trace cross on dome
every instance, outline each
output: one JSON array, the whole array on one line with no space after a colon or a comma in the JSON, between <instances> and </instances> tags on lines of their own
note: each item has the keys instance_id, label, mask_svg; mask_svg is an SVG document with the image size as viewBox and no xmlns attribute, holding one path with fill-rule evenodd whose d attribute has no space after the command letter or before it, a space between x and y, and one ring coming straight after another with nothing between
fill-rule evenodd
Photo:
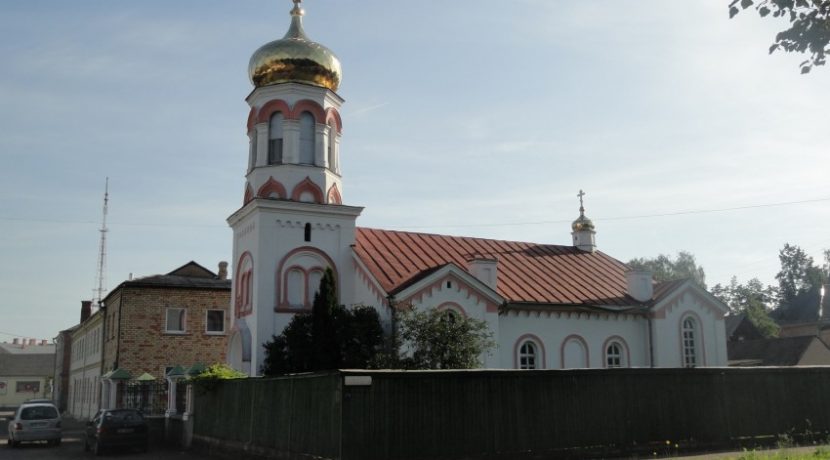
<instances>
[{"instance_id":1,"label":"cross on dome","mask_svg":"<svg viewBox=\"0 0 830 460\"><path fill-rule=\"evenodd\" d=\"M584 211L583 198L586 194L585 193L581 188L579 192L577 195L580 201L580 214L583 215L584 215Z\"/></svg>"}]
</instances>

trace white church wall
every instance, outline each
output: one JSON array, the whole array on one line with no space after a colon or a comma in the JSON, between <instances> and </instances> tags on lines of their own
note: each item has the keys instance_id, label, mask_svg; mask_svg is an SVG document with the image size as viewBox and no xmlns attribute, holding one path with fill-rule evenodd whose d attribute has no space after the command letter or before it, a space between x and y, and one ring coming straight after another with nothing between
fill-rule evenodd
<instances>
[{"instance_id":1,"label":"white church wall","mask_svg":"<svg viewBox=\"0 0 830 460\"><path fill-rule=\"evenodd\" d=\"M563 353L572 357L567 364L577 361L575 354L578 344L587 347L587 366L591 368L605 368L605 349L612 339L624 345L624 367L648 367L649 363L646 320L635 315L594 313L551 313L523 311L514 311L500 317L500 342L498 368L518 368L517 354L518 348L525 339L529 339L542 346L544 369L563 369Z\"/></svg>"},{"instance_id":2,"label":"white church wall","mask_svg":"<svg viewBox=\"0 0 830 460\"><path fill-rule=\"evenodd\" d=\"M655 349L655 362L658 367L683 367L682 321L687 317L693 318L698 327L696 334L698 357L698 366L714 367L727 365L725 328L722 314L690 290L686 290L668 301L668 304L656 311L656 316L653 321Z\"/></svg>"}]
</instances>

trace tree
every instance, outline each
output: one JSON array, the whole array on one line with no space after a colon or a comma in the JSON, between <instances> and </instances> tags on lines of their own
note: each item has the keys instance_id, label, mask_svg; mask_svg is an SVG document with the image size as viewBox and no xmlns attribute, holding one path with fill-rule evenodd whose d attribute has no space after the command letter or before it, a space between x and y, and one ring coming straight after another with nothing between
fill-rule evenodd
<instances>
[{"instance_id":1,"label":"tree","mask_svg":"<svg viewBox=\"0 0 830 460\"><path fill-rule=\"evenodd\" d=\"M823 285L828 283L830 275L830 251L824 250L824 256L825 260L823 266L817 266L813 258L797 245L786 244L779 254L781 269L776 276L779 282L780 298L779 306L773 315L778 319L789 321L811 321L817 319L821 301L820 290Z\"/></svg>"},{"instance_id":2,"label":"tree","mask_svg":"<svg viewBox=\"0 0 830 460\"><path fill-rule=\"evenodd\" d=\"M486 322L466 317L450 311L433 309L417 310L411 308L399 314L399 337L407 352L399 361L399 366L408 369L466 369L481 367L480 356L494 347L493 335Z\"/></svg>"},{"instance_id":3,"label":"tree","mask_svg":"<svg viewBox=\"0 0 830 460\"><path fill-rule=\"evenodd\" d=\"M771 317L769 313L778 302L778 296L776 288L769 286L764 287L762 283L756 278L751 279L745 284L738 283L737 278L733 276L728 286L716 285L711 289L712 294L728 305L732 314L745 313L749 319L765 337L777 337L780 328Z\"/></svg>"},{"instance_id":4,"label":"tree","mask_svg":"<svg viewBox=\"0 0 830 460\"><path fill-rule=\"evenodd\" d=\"M702 267L697 265L694 255L684 251L679 251L675 260L669 256L662 254L653 259L637 258L631 260L627 263L631 268L639 270L648 270L652 272L655 280L659 282L688 278L693 280L702 287L706 288L704 271Z\"/></svg>"},{"instance_id":5,"label":"tree","mask_svg":"<svg viewBox=\"0 0 830 460\"><path fill-rule=\"evenodd\" d=\"M759 0L756 4L755 0L732 0L729 6L730 18L754 5L756 10L761 17L773 16L786 18L790 24L789 28L778 33L775 38L775 42L769 47L769 54L779 49L789 52L808 54L809 58L800 64L802 73L807 73L815 66L825 65L826 55L830 50L830 0Z\"/></svg>"},{"instance_id":6,"label":"tree","mask_svg":"<svg viewBox=\"0 0 830 460\"><path fill-rule=\"evenodd\" d=\"M266 355L260 372L266 375L278 375L287 373L306 372L344 368L368 368L379 349L383 339L383 332L377 312L372 307L358 306L350 309L337 304L336 287L333 273L329 268L324 275L314 301L311 314L305 313L295 315L280 335L263 344Z\"/></svg>"}]
</instances>

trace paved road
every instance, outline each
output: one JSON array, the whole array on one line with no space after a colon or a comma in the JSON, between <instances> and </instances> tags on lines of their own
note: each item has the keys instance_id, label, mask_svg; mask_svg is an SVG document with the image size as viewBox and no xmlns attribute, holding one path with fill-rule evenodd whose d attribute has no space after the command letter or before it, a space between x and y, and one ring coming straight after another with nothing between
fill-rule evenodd
<instances>
[{"instance_id":1,"label":"paved road","mask_svg":"<svg viewBox=\"0 0 830 460\"><path fill-rule=\"evenodd\" d=\"M90 459L97 458L92 453L83 451L83 427L81 423L70 420L64 420L63 440L61 445L56 447L48 446L44 443L25 443L16 448L11 448L7 443L7 419L0 417L0 459L5 460L32 459L42 460L65 459ZM113 452L105 452L106 457L122 460L140 459L179 460L191 460L205 458L199 455L151 446L148 453L132 452L117 453Z\"/></svg>"}]
</instances>

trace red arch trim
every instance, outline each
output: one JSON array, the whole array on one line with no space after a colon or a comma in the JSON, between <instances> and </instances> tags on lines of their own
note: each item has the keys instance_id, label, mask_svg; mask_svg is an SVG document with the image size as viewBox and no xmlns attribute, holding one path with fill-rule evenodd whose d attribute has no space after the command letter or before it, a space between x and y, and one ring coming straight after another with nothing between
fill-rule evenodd
<instances>
[{"instance_id":1,"label":"red arch trim","mask_svg":"<svg viewBox=\"0 0 830 460\"><path fill-rule=\"evenodd\" d=\"M243 305L243 289L246 289L245 285L252 276L253 272L253 259L251 253L245 250L238 260L237 268L233 275L235 279L235 312L237 318L246 316L252 313L252 305ZM243 272L243 267L246 261L250 261L251 269Z\"/></svg>"},{"instance_id":2,"label":"red arch trim","mask_svg":"<svg viewBox=\"0 0 830 460\"><path fill-rule=\"evenodd\" d=\"M253 128L254 124L256 123L258 111L255 107L252 107L249 113L247 121L247 132L250 133L250 132Z\"/></svg>"},{"instance_id":3,"label":"red arch trim","mask_svg":"<svg viewBox=\"0 0 830 460\"><path fill-rule=\"evenodd\" d=\"M287 198L287 194L284 186L280 182L275 180L273 177L269 177L268 181L265 182L259 189L257 193L258 197L268 198L272 193L276 193L279 198L283 199Z\"/></svg>"},{"instance_id":4,"label":"red arch trim","mask_svg":"<svg viewBox=\"0 0 830 460\"><path fill-rule=\"evenodd\" d=\"M277 305L273 308L278 312L293 311L288 308L286 295L288 293L283 289L284 285L282 282L283 275L287 276L288 269L285 268L286 263L295 255L303 252L312 253L322 257L334 273L338 296L342 292L340 284L340 279L337 267L332 259L324 252L316 248L309 246L303 246L294 249L284 256L280 261L277 267L277 271L275 275L276 289L275 288L276 296L275 297ZM292 265L289 269L295 267ZM304 271L301 267L297 267ZM306 283L308 278L306 275Z\"/></svg>"},{"instance_id":5,"label":"red arch trim","mask_svg":"<svg viewBox=\"0 0 830 460\"><path fill-rule=\"evenodd\" d=\"M323 204L324 200L322 190L307 176L304 180L297 184L292 191L291 195L291 199L298 202L301 196L305 192L310 192L314 197L314 203Z\"/></svg>"},{"instance_id":6,"label":"red arch trim","mask_svg":"<svg viewBox=\"0 0 830 460\"><path fill-rule=\"evenodd\" d=\"M322 107L315 101L304 99L295 103L291 111L290 119L299 119L302 112L307 111L313 115L315 122L321 124L325 123L326 117L326 113Z\"/></svg>"},{"instance_id":7,"label":"red arch trim","mask_svg":"<svg viewBox=\"0 0 830 460\"><path fill-rule=\"evenodd\" d=\"M437 307L437 310L451 310L461 314L464 318L468 317L468 316L465 310L462 306L455 302L444 302Z\"/></svg>"},{"instance_id":8,"label":"red arch trim","mask_svg":"<svg viewBox=\"0 0 830 460\"><path fill-rule=\"evenodd\" d=\"M338 133L342 133L342 120L338 111L335 108L331 107L325 110L325 115L326 113L325 120L326 125L334 125Z\"/></svg>"},{"instance_id":9,"label":"red arch trim","mask_svg":"<svg viewBox=\"0 0 830 460\"><path fill-rule=\"evenodd\" d=\"M514 358L514 368L519 370L519 352L522 344L527 341L531 341L536 344L540 351L541 359L540 358L538 369L546 369L546 353L543 341L537 336L533 334L524 334L518 338L514 344L513 354Z\"/></svg>"},{"instance_id":10,"label":"red arch trim","mask_svg":"<svg viewBox=\"0 0 830 460\"><path fill-rule=\"evenodd\" d=\"M252 200L254 196L253 195L253 191L250 184L248 183L245 190L243 200L243 206Z\"/></svg>"},{"instance_id":11,"label":"red arch trim","mask_svg":"<svg viewBox=\"0 0 830 460\"><path fill-rule=\"evenodd\" d=\"M284 117L291 118L291 109L285 101L281 100L271 100L261 107L256 118L258 123L268 123L273 113L278 112L282 112Z\"/></svg>"},{"instance_id":12,"label":"red arch trim","mask_svg":"<svg viewBox=\"0 0 830 460\"><path fill-rule=\"evenodd\" d=\"M327 194L327 204L333 204L342 205L342 198L336 184L333 184L330 188Z\"/></svg>"}]
</instances>

